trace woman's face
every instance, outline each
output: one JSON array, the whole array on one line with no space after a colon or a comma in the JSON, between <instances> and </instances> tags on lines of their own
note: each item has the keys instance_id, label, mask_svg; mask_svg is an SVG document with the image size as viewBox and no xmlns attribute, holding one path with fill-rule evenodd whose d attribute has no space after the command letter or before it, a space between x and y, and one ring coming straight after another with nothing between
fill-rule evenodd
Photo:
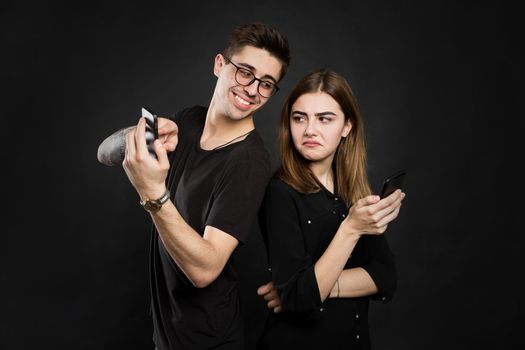
<instances>
[{"instance_id":1,"label":"woman's face","mask_svg":"<svg viewBox=\"0 0 525 350\"><path fill-rule=\"evenodd\" d=\"M331 163L342 137L346 137L351 129L351 124L349 120L345 122L345 117L338 103L329 95L323 92L318 92L314 93L308 93L300 96L291 107L290 124L291 134L295 148L304 158L313 162L327 162Z\"/></svg>"}]
</instances>

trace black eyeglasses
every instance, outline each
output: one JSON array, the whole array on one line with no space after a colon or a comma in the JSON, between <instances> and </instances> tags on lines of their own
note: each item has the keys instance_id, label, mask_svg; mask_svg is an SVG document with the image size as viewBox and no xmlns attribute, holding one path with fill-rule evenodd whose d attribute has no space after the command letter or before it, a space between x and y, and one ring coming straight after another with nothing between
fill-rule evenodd
<instances>
[{"instance_id":1,"label":"black eyeglasses","mask_svg":"<svg viewBox=\"0 0 525 350\"><path fill-rule=\"evenodd\" d=\"M262 80L258 78L249 70L245 68L237 66L235 63L233 63L228 57L223 57L236 68L235 79L238 84L245 86L251 85L254 81L258 81L257 91L262 97L268 98L274 95L279 89L277 85L271 81L267 80Z\"/></svg>"}]
</instances>

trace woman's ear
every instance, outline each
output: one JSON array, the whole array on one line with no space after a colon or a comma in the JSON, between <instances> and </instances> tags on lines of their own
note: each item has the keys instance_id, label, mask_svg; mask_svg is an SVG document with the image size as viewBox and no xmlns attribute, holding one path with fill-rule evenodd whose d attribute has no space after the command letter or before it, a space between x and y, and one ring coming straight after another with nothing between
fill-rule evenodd
<instances>
[{"instance_id":1,"label":"woman's ear","mask_svg":"<svg viewBox=\"0 0 525 350\"><path fill-rule=\"evenodd\" d=\"M343 128L342 137L345 138L347 137L350 132L352 128L352 125L350 120L349 118L346 122L345 120L345 124Z\"/></svg>"}]
</instances>

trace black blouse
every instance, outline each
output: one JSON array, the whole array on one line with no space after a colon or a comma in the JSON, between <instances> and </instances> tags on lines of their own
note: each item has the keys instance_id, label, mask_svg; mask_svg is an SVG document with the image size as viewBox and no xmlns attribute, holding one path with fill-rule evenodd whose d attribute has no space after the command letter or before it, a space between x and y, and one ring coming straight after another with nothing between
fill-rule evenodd
<instances>
[{"instance_id":1,"label":"black blouse","mask_svg":"<svg viewBox=\"0 0 525 350\"><path fill-rule=\"evenodd\" d=\"M259 349L287 349L292 348L311 349L328 348L331 344L339 349L370 349L370 340L368 326L368 305L370 297L385 302L390 301L396 286L396 273L394 257L389 248L385 235L366 235L361 237L353 251L351 258L346 262L345 269L361 267L367 271L378 287L379 292L374 296L355 298L328 298L322 303L313 266L328 247L340 224L348 212L348 208L341 198L324 189L314 194L303 194L296 191L289 185L277 179L272 179L267 188L260 214L261 227L267 246L272 275L281 299L283 311L276 315L272 313L258 345Z\"/></svg>"}]
</instances>

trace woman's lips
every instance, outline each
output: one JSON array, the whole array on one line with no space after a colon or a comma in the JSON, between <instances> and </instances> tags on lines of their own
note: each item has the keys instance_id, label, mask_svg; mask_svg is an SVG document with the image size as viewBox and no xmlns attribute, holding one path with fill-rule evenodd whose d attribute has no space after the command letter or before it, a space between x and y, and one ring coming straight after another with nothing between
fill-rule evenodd
<instances>
[{"instance_id":1,"label":"woman's lips","mask_svg":"<svg viewBox=\"0 0 525 350\"><path fill-rule=\"evenodd\" d=\"M315 148L314 147L320 146L320 143L313 141L307 141L303 142L303 144L305 147Z\"/></svg>"}]
</instances>

